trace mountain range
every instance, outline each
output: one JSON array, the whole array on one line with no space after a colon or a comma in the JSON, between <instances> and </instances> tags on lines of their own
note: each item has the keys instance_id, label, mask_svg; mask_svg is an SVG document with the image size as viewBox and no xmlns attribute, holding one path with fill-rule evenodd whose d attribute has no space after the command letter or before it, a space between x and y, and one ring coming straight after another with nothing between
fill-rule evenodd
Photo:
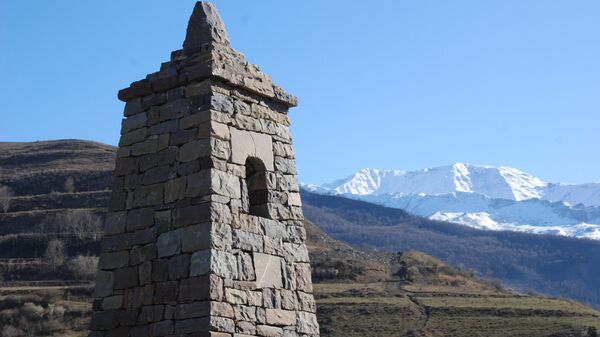
<instances>
[{"instance_id":1,"label":"mountain range","mask_svg":"<svg viewBox=\"0 0 600 337\"><path fill-rule=\"evenodd\" d=\"M322 185L302 185L306 189L315 193L338 195L402 209L411 213L437 220L449 221L480 229L517 231L531 233L557 235L600 240L600 183L572 184L550 183L514 168L486 166L461 163L451 165L414 171L363 169L346 178Z\"/></svg>"}]
</instances>

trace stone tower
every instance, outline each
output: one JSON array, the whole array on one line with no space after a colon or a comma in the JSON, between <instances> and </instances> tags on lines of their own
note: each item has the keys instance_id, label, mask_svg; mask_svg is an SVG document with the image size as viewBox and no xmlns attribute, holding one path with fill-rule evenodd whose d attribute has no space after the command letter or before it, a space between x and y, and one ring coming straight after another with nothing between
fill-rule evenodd
<instances>
[{"instance_id":1,"label":"stone tower","mask_svg":"<svg viewBox=\"0 0 600 337\"><path fill-rule=\"evenodd\" d=\"M106 223L95 292L90 337L188 336L237 337L260 336L319 336L311 278L294 156L287 112L298 101L272 82L271 78L230 47L228 35L214 5L198 2L189 21L183 49L172 53L170 61L162 64L160 70L120 91L118 97L126 102L108 216Z\"/></svg>"}]
</instances>

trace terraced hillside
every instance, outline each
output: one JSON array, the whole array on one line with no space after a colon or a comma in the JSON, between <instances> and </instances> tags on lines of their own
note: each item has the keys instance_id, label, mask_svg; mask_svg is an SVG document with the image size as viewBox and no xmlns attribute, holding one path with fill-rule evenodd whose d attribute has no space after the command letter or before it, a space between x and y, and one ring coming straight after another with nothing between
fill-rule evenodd
<instances>
[{"instance_id":1,"label":"terraced hillside","mask_svg":"<svg viewBox=\"0 0 600 337\"><path fill-rule=\"evenodd\" d=\"M316 281L314 285L322 336L342 337L419 336L551 336L555 337L578 336L595 337L600 326L600 312L573 301L535 296L516 295L506 291L493 282L479 280L470 273L446 266L437 259L418 252L391 254L359 250L330 238L311 223L306 222L307 236ZM90 298L93 284L80 282L75 284L15 285L0 288L0 335L5 336L85 336L91 310Z\"/></svg>"},{"instance_id":2,"label":"terraced hillside","mask_svg":"<svg viewBox=\"0 0 600 337\"><path fill-rule=\"evenodd\" d=\"M0 216L0 299L0 336L84 336L91 308L89 301L94 278L105 206L108 202L110 178L116 149L102 144L79 141L53 141L30 143L0 143L0 177L2 209ZM600 323L600 312L574 301L536 296L517 295L502 289L496 282L480 280L470 271L453 268L428 255L412 251L399 254L355 248L332 238L310 222L306 222L307 244L311 255L315 291L322 336L596 336ZM328 224L328 217L318 217L320 224ZM339 220L332 219L329 228Z\"/></svg>"},{"instance_id":3,"label":"terraced hillside","mask_svg":"<svg viewBox=\"0 0 600 337\"><path fill-rule=\"evenodd\" d=\"M83 257L95 255L98 250L104 215L110 192L110 185L116 152L114 147L94 142L70 140L22 143L0 142L0 189L4 194L0 193L3 206L0 213L0 278L6 282L15 280L26 281L73 278L81 278L78 272L56 265L61 260L83 260ZM49 259L53 252L48 251L49 242L61 249L54 252L54 259Z\"/></svg>"},{"instance_id":4,"label":"terraced hillside","mask_svg":"<svg viewBox=\"0 0 600 337\"><path fill-rule=\"evenodd\" d=\"M505 290L496 281L479 279L470 272L450 267L433 257L416 251L394 254L355 249L329 237L317 227L307 221L306 226L311 262L316 273L315 293L322 336L342 337L377 336L549 336L596 336L600 325L600 312L574 301L562 299L521 295ZM337 277L322 278L322 270L332 270L328 275L337 274ZM332 266L344 266L340 270Z\"/></svg>"}]
</instances>

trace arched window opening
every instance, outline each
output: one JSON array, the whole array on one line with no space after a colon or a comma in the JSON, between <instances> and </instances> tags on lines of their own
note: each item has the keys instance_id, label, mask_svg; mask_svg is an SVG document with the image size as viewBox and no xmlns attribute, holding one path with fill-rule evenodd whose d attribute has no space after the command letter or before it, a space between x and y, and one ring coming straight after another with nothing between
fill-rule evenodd
<instances>
[{"instance_id":1,"label":"arched window opening","mask_svg":"<svg viewBox=\"0 0 600 337\"><path fill-rule=\"evenodd\" d=\"M267 185L267 181L266 168L264 164L260 159L253 157L249 157L246 161L245 165L246 171L245 185L243 198L244 208L249 214L257 216L269 218L268 206L269 196Z\"/></svg>"}]
</instances>

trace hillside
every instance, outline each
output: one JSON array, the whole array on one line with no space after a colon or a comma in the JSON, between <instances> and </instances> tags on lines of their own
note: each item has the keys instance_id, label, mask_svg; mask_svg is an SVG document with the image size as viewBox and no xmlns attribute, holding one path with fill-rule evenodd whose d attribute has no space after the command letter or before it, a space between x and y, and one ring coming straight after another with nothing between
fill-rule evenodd
<instances>
[{"instance_id":1,"label":"hillside","mask_svg":"<svg viewBox=\"0 0 600 337\"><path fill-rule=\"evenodd\" d=\"M304 191L302 195L304 213L307 219L314 223L334 238L352 244L381 250L394 251L418 250L437 257L448 263L476 270L479 275L490 275L521 291L535 291L556 296L570 297L589 304L600 306L600 271L596 257L600 255L600 242L595 241L554 236L538 235L510 232L483 231L449 223L418 217L399 209L390 208L341 197L320 195Z\"/></svg>"},{"instance_id":2,"label":"hillside","mask_svg":"<svg viewBox=\"0 0 600 337\"><path fill-rule=\"evenodd\" d=\"M409 233L423 234L429 229L430 222L443 229L440 233L454 232L454 237L462 237L464 227L446 223L426 221L401 211L343 199L304 194L305 212L318 226L306 221L307 243L310 254L322 336L506 336L507 332L512 336L594 336L600 325L600 312L573 301L546 297L520 295L504 290L496 282L483 280L466 268L456 269L431 256L409 249L396 249L394 237L384 237L399 223L414 227ZM4 282L0 288L0 335L14 337L28 335L85 336L91 306L89 302L100 245L100 239L115 149L101 144L79 141L53 141L30 143L0 143L0 185L7 186L14 192L6 212L0 214L0 276ZM363 246L374 246L379 239L384 250L360 249L332 238L327 232ZM443 239L430 244L450 248ZM420 242L418 235L405 239ZM456 257L461 257L461 250L457 249Z\"/></svg>"}]
</instances>

